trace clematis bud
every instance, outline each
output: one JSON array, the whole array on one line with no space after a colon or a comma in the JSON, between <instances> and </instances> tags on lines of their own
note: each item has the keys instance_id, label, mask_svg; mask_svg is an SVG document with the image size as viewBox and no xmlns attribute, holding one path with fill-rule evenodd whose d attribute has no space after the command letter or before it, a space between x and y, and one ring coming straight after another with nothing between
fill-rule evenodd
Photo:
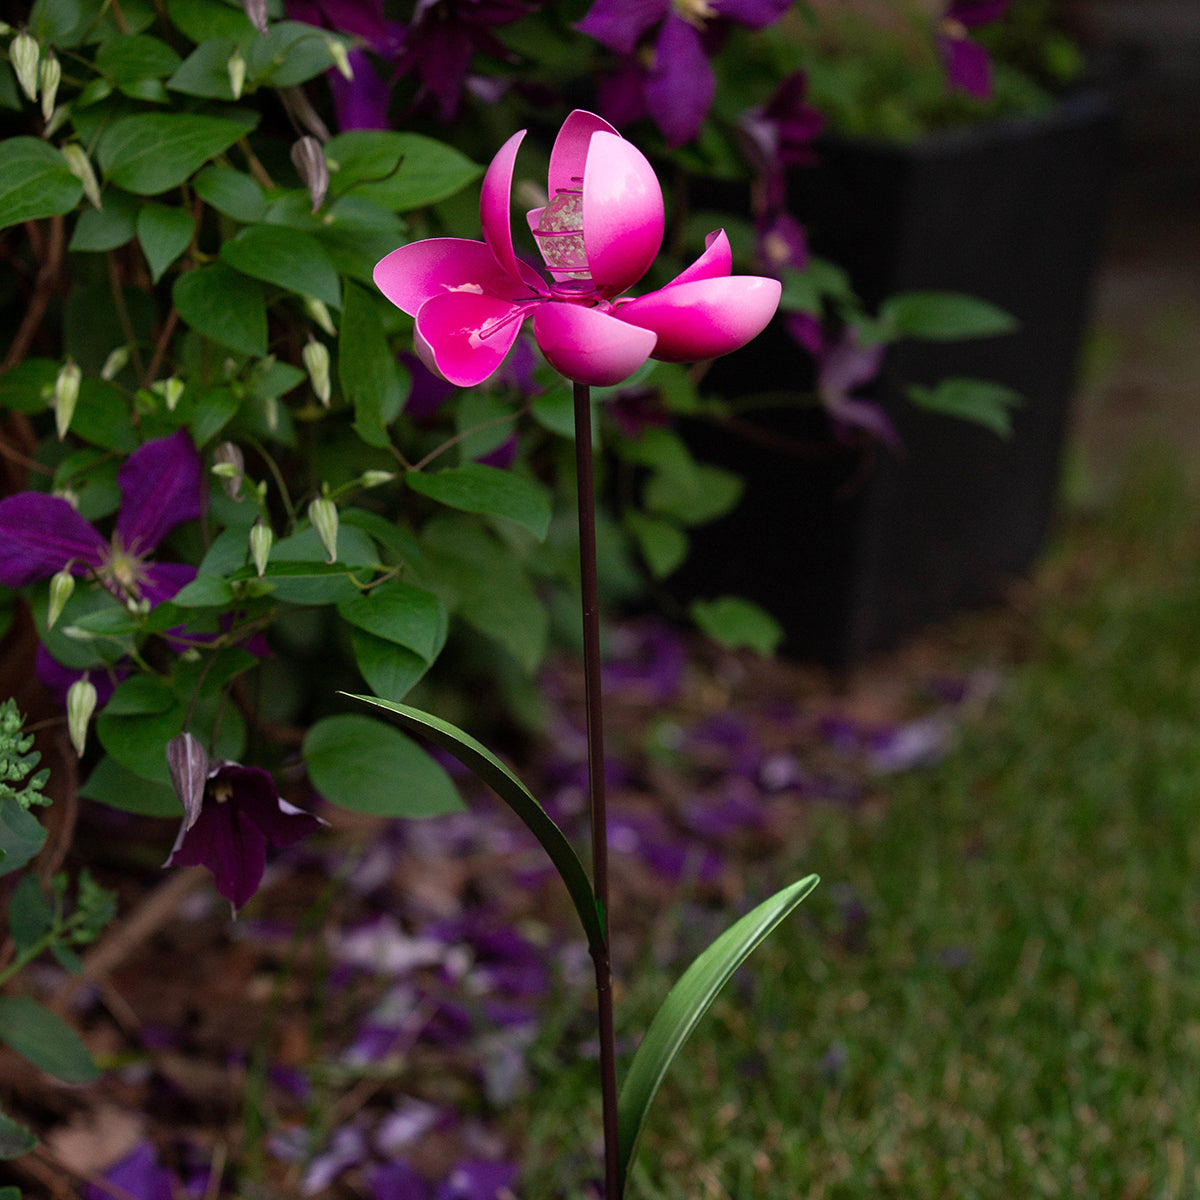
<instances>
[{"instance_id":1,"label":"clematis bud","mask_svg":"<svg viewBox=\"0 0 1200 1200\"><path fill-rule=\"evenodd\" d=\"M243 7L246 15L255 29L265 35L268 31L268 7L267 0L243 0Z\"/></svg>"},{"instance_id":2,"label":"clematis bud","mask_svg":"<svg viewBox=\"0 0 1200 1200\"><path fill-rule=\"evenodd\" d=\"M329 171L320 142L314 137L306 135L293 144L290 153L291 159L312 200L312 212L316 213L320 206L328 189L329 181Z\"/></svg>"},{"instance_id":3,"label":"clematis bud","mask_svg":"<svg viewBox=\"0 0 1200 1200\"><path fill-rule=\"evenodd\" d=\"M329 556L329 563L336 561L337 555L337 542L339 519L336 504L327 497L319 497L310 503L307 510L309 519Z\"/></svg>"},{"instance_id":4,"label":"clematis bud","mask_svg":"<svg viewBox=\"0 0 1200 1200\"><path fill-rule=\"evenodd\" d=\"M53 52L48 52L41 62L39 69L39 77L41 89L41 108L44 121L49 122L55 110L55 101L62 74L60 64Z\"/></svg>"},{"instance_id":5,"label":"clematis bud","mask_svg":"<svg viewBox=\"0 0 1200 1200\"><path fill-rule=\"evenodd\" d=\"M329 38L327 44L330 55L338 71L347 81L352 82L354 78L353 69L349 59L346 47L342 42Z\"/></svg>"},{"instance_id":6,"label":"clematis bud","mask_svg":"<svg viewBox=\"0 0 1200 1200\"><path fill-rule=\"evenodd\" d=\"M185 389L184 383L176 376L172 376L165 380L156 381L152 386L152 390L164 399L169 411L174 412L179 401Z\"/></svg>"},{"instance_id":7,"label":"clematis bud","mask_svg":"<svg viewBox=\"0 0 1200 1200\"><path fill-rule=\"evenodd\" d=\"M330 336L336 336L336 330L327 306L322 301L310 296L305 296L303 300L305 312Z\"/></svg>"},{"instance_id":8,"label":"clematis bud","mask_svg":"<svg viewBox=\"0 0 1200 1200\"><path fill-rule=\"evenodd\" d=\"M226 495L233 500L237 500L244 477L244 457L239 447L232 442L226 441L214 449L212 473L220 478Z\"/></svg>"},{"instance_id":9,"label":"clematis bud","mask_svg":"<svg viewBox=\"0 0 1200 1200\"><path fill-rule=\"evenodd\" d=\"M85 675L72 683L67 693L66 703L69 738L77 754L82 757L85 748L88 725L97 705L97 690Z\"/></svg>"},{"instance_id":10,"label":"clematis bud","mask_svg":"<svg viewBox=\"0 0 1200 1200\"><path fill-rule=\"evenodd\" d=\"M67 362L59 371L54 384L53 399L56 428L59 440L63 439L68 431L78 398L81 378L80 368L74 362Z\"/></svg>"},{"instance_id":11,"label":"clematis bud","mask_svg":"<svg viewBox=\"0 0 1200 1200\"><path fill-rule=\"evenodd\" d=\"M261 578L265 572L274 538L272 528L258 520L252 527L249 534L249 541L251 556L255 566L257 575Z\"/></svg>"},{"instance_id":12,"label":"clematis bud","mask_svg":"<svg viewBox=\"0 0 1200 1200\"><path fill-rule=\"evenodd\" d=\"M100 377L106 381L110 381L122 371L129 361L129 350L127 346L117 346L107 357L100 371Z\"/></svg>"},{"instance_id":13,"label":"clematis bud","mask_svg":"<svg viewBox=\"0 0 1200 1200\"><path fill-rule=\"evenodd\" d=\"M168 768L174 789L184 811L183 830L190 829L200 815L206 785L209 773L209 759L202 745L191 733L184 732L171 739L166 746Z\"/></svg>"},{"instance_id":14,"label":"clematis bud","mask_svg":"<svg viewBox=\"0 0 1200 1200\"><path fill-rule=\"evenodd\" d=\"M247 65L239 49L235 49L226 64L226 69L234 101L241 98L245 82Z\"/></svg>"},{"instance_id":15,"label":"clematis bud","mask_svg":"<svg viewBox=\"0 0 1200 1200\"><path fill-rule=\"evenodd\" d=\"M314 390L322 405L327 408L330 404L331 390L330 367L330 357L328 349L323 342L311 338L302 350L302 358Z\"/></svg>"},{"instance_id":16,"label":"clematis bud","mask_svg":"<svg viewBox=\"0 0 1200 1200\"><path fill-rule=\"evenodd\" d=\"M23 30L13 38L9 47L9 57L14 71L22 89L31 101L36 101L38 92L40 51L36 39Z\"/></svg>"},{"instance_id":17,"label":"clematis bud","mask_svg":"<svg viewBox=\"0 0 1200 1200\"><path fill-rule=\"evenodd\" d=\"M72 174L81 181L86 196L96 209L102 209L102 204L99 185L90 161L84 149L77 143L70 143L60 149Z\"/></svg>"},{"instance_id":18,"label":"clematis bud","mask_svg":"<svg viewBox=\"0 0 1200 1200\"><path fill-rule=\"evenodd\" d=\"M360 482L364 487L369 488L377 486L393 481L396 477L396 473L388 471L373 469L364 472L360 478Z\"/></svg>"},{"instance_id":19,"label":"clematis bud","mask_svg":"<svg viewBox=\"0 0 1200 1200\"><path fill-rule=\"evenodd\" d=\"M51 116L46 121L42 133L43 140L51 138L65 122L70 113L69 105L59 104L54 110Z\"/></svg>"},{"instance_id":20,"label":"clematis bud","mask_svg":"<svg viewBox=\"0 0 1200 1200\"><path fill-rule=\"evenodd\" d=\"M62 612L67 601L73 593L75 586L75 580L73 574L65 568L53 575L50 585L47 621L47 629L52 629Z\"/></svg>"}]
</instances>

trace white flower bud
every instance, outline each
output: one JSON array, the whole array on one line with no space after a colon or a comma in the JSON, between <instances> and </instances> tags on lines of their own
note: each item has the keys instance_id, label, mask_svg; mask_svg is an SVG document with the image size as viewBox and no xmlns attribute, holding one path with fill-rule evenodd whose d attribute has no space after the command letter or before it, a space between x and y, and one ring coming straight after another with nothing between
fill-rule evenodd
<instances>
[{"instance_id":1,"label":"white flower bud","mask_svg":"<svg viewBox=\"0 0 1200 1200\"><path fill-rule=\"evenodd\" d=\"M14 72L21 87L31 101L36 101L38 92L40 51L36 40L28 32L22 31L13 38L9 47L9 56Z\"/></svg>"},{"instance_id":2,"label":"white flower bud","mask_svg":"<svg viewBox=\"0 0 1200 1200\"><path fill-rule=\"evenodd\" d=\"M263 34L268 33L268 7L267 0L243 0L243 7L247 17L256 30Z\"/></svg>"},{"instance_id":3,"label":"white flower bud","mask_svg":"<svg viewBox=\"0 0 1200 1200\"><path fill-rule=\"evenodd\" d=\"M87 154L79 143L70 143L60 149L72 174L82 182L85 194L96 210L103 209L98 181Z\"/></svg>"},{"instance_id":4,"label":"white flower bud","mask_svg":"<svg viewBox=\"0 0 1200 1200\"><path fill-rule=\"evenodd\" d=\"M55 101L62 73L60 64L53 52L48 52L41 62L39 69L39 75L41 90L41 107L44 121L49 122L55 110Z\"/></svg>"},{"instance_id":5,"label":"white flower bud","mask_svg":"<svg viewBox=\"0 0 1200 1200\"><path fill-rule=\"evenodd\" d=\"M228 497L233 500L238 499L244 477L244 457L239 447L232 442L226 441L215 448L213 455L212 473L222 480L223 489Z\"/></svg>"},{"instance_id":6,"label":"white flower bud","mask_svg":"<svg viewBox=\"0 0 1200 1200\"><path fill-rule=\"evenodd\" d=\"M100 377L109 382L118 375L128 363L130 355L128 346L118 346L108 355L100 372Z\"/></svg>"},{"instance_id":7,"label":"white flower bud","mask_svg":"<svg viewBox=\"0 0 1200 1200\"><path fill-rule=\"evenodd\" d=\"M307 511L309 519L329 557L329 563L336 561L337 542L339 519L336 504L327 497L319 497L310 503Z\"/></svg>"},{"instance_id":8,"label":"white flower bud","mask_svg":"<svg viewBox=\"0 0 1200 1200\"><path fill-rule=\"evenodd\" d=\"M306 313L330 336L336 336L337 331L328 309L325 303L313 297L305 296L303 302Z\"/></svg>"},{"instance_id":9,"label":"white flower bud","mask_svg":"<svg viewBox=\"0 0 1200 1200\"><path fill-rule=\"evenodd\" d=\"M77 364L69 361L59 371L54 384L53 401L57 434L60 441L64 438L69 428L78 398L81 378L81 371Z\"/></svg>"},{"instance_id":10,"label":"white flower bud","mask_svg":"<svg viewBox=\"0 0 1200 1200\"><path fill-rule=\"evenodd\" d=\"M66 603L74 591L75 581L73 574L65 568L53 575L50 585L47 621L47 629L52 629L61 614Z\"/></svg>"},{"instance_id":11,"label":"white flower bud","mask_svg":"<svg viewBox=\"0 0 1200 1200\"><path fill-rule=\"evenodd\" d=\"M251 556L255 566L257 575L261 578L265 572L274 538L272 529L260 520L253 525L249 534L249 541Z\"/></svg>"},{"instance_id":12,"label":"white flower bud","mask_svg":"<svg viewBox=\"0 0 1200 1200\"><path fill-rule=\"evenodd\" d=\"M172 376L164 380L155 381L151 386L152 391L163 398L169 411L174 412L179 400L185 389L184 383L176 376Z\"/></svg>"},{"instance_id":13,"label":"white flower bud","mask_svg":"<svg viewBox=\"0 0 1200 1200\"><path fill-rule=\"evenodd\" d=\"M377 486L393 481L396 477L396 473L384 470L372 469L364 472L360 479L362 486L369 488Z\"/></svg>"},{"instance_id":14,"label":"white flower bud","mask_svg":"<svg viewBox=\"0 0 1200 1200\"><path fill-rule=\"evenodd\" d=\"M184 732L169 741L166 748L168 768L174 789L184 811L183 827L181 833L191 828L200 815L210 764L208 757L202 745L190 732Z\"/></svg>"},{"instance_id":15,"label":"white flower bud","mask_svg":"<svg viewBox=\"0 0 1200 1200\"><path fill-rule=\"evenodd\" d=\"M329 170L325 160L321 143L313 136L305 135L293 144L290 153L291 159L312 200L312 212L316 214L325 196L329 183Z\"/></svg>"},{"instance_id":16,"label":"white flower bud","mask_svg":"<svg viewBox=\"0 0 1200 1200\"><path fill-rule=\"evenodd\" d=\"M353 81L354 77L353 70L349 60L346 46L341 42L329 37L327 44L331 58L339 73L348 81Z\"/></svg>"},{"instance_id":17,"label":"white flower bud","mask_svg":"<svg viewBox=\"0 0 1200 1200\"><path fill-rule=\"evenodd\" d=\"M331 392L330 357L328 349L323 342L311 338L302 351L302 358L314 390L322 405L327 408L330 404Z\"/></svg>"},{"instance_id":18,"label":"white flower bud","mask_svg":"<svg viewBox=\"0 0 1200 1200\"><path fill-rule=\"evenodd\" d=\"M97 690L86 676L75 681L68 690L66 702L69 738L77 754L82 757L85 748L88 725L97 705Z\"/></svg>"},{"instance_id":19,"label":"white flower bud","mask_svg":"<svg viewBox=\"0 0 1200 1200\"><path fill-rule=\"evenodd\" d=\"M236 49L227 61L226 67L233 99L237 100L241 98L246 78L247 65L239 49Z\"/></svg>"},{"instance_id":20,"label":"white flower bud","mask_svg":"<svg viewBox=\"0 0 1200 1200\"><path fill-rule=\"evenodd\" d=\"M54 110L51 116L46 121L42 133L43 139L50 139L65 122L70 113L69 105L59 104Z\"/></svg>"}]
</instances>

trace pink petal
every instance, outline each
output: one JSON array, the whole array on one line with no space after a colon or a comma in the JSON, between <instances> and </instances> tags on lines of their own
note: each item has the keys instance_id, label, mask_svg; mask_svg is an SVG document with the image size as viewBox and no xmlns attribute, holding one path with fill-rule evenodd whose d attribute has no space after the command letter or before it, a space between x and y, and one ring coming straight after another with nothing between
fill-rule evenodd
<instances>
[{"instance_id":1,"label":"pink petal","mask_svg":"<svg viewBox=\"0 0 1200 1200\"><path fill-rule=\"evenodd\" d=\"M602 131L618 137L617 131L606 121L591 112L577 109L572 111L564 121L556 137L551 153L548 176L548 188L550 198L563 190L580 190L582 186L592 135Z\"/></svg>"},{"instance_id":2,"label":"pink petal","mask_svg":"<svg viewBox=\"0 0 1200 1200\"><path fill-rule=\"evenodd\" d=\"M614 297L638 281L651 265L661 245L664 228L664 208L660 185L647 159L634 145L614 133L599 131L592 135L584 173L583 232L590 273L599 293Z\"/></svg>"},{"instance_id":3,"label":"pink petal","mask_svg":"<svg viewBox=\"0 0 1200 1200\"><path fill-rule=\"evenodd\" d=\"M625 379L644 363L654 349L656 340L653 332L633 326L597 309L569 303L547 302L537 309L534 316L534 336L549 363L567 378L579 383L598 386L610 386Z\"/></svg>"},{"instance_id":4,"label":"pink petal","mask_svg":"<svg viewBox=\"0 0 1200 1200\"><path fill-rule=\"evenodd\" d=\"M482 242L455 238L436 238L411 243L394 250L377 264L373 276L377 286L390 301L409 315L415 316L426 301L441 294L471 291L506 298L521 293L521 289L500 265L487 245Z\"/></svg>"},{"instance_id":5,"label":"pink petal","mask_svg":"<svg viewBox=\"0 0 1200 1200\"><path fill-rule=\"evenodd\" d=\"M713 358L729 352L747 343L764 329L777 309L782 289L780 281L758 276L730 276L695 280L665 287L621 306L616 313L619 319L653 331L659 336L652 357L663 361L690 362Z\"/></svg>"},{"instance_id":6,"label":"pink petal","mask_svg":"<svg viewBox=\"0 0 1200 1200\"><path fill-rule=\"evenodd\" d=\"M521 327L524 313L520 306L496 297L463 291L435 295L423 305L417 314L415 343L423 360L450 382L463 387L474 386L489 377L501 364L511 348ZM483 330L492 326L492 331L484 337Z\"/></svg>"},{"instance_id":7,"label":"pink petal","mask_svg":"<svg viewBox=\"0 0 1200 1200\"><path fill-rule=\"evenodd\" d=\"M492 159L481 186L480 214L484 240L500 265L515 280L522 279L513 248L510 213L511 184L517 153L526 131L521 130L510 137Z\"/></svg>"},{"instance_id":8,"label":"pink petal","mask_svg":"<svg viewBox=\"0 0 1200 1200\"><path fill-rule=\"evenodd\" d=\"M729 276L732 268L732 254L729 242L724 230L720 229L707 234L705 242L706 249L697 259L665 286L669 287L697 280Z\"/></svg>"}]
</instances>

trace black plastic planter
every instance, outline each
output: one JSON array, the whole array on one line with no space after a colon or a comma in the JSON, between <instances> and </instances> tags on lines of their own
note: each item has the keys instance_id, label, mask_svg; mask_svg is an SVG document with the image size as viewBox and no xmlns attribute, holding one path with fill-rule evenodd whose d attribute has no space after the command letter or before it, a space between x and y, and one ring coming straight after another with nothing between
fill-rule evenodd
<instances>
[{"instance_id":1,"label":"black plastic planter","mask_svg":"<svg viewBox=\"0 0 1200 1200\"><path fill-rule=\"evenodd\" d=\"M693 552L670 584L681 597L744 594L764 605L785 626L787 652L845 665L897 642L931 621L996 598L1035 561L1052 519L1089 287L1098 252L1115 132L1112 108L1098 95L1080 95L1045 118L1005 121L898 146L829 140L820 147L820 167L798 171L789 184L793 209L808 229L813 250L845 267L869 308L895 292L931 289L965 292L997 303L1020 320L1018 333L959 343L901 343L890 352L876 392L903 438L905 452L847 448L831 438L822 412L789 407L749 411L732 427L689 422L683 430L698 458L730 466L747 478L746 497L734 513L693 533ZM959 376L997 380L1025 396L1008 441L968 422L919 411L902 398L905 385ZM714 364L704 388L731 398L806 387L811 370L807 356L774 326L748 348Z\"/></svg>"}]
</instances>

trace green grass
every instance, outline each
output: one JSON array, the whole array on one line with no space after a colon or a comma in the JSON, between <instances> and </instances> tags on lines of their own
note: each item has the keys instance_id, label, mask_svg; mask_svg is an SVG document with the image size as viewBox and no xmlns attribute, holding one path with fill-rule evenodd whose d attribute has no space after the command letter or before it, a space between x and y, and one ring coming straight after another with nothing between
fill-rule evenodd
<instances>
[{"instance_id":1,"label":"green grass","mask_svg":"<svg viewBox=\"0 0 1200 1200\"><path fill-rule=\"evenodd\" d=\"M884 803L865 812L819 811L781 876L820 872L822 886L753 958L682 1054L661 1095L632 1178L629 1200L779 1200L883 1198L1159 1200L1200 1196L1200 523L1195 502L1169 472L1154 469L1133 483L1114 512L1073 527L1043 574L1031 608L1031 644L1024 661L1008 670L1004 697L944 764L897 781ZM598 1124L586 1074L565 1069L534 1097L528 1196L576 1196L584 1131ZM669 978L644 978L624 1001L620 1024L631 1030L645 1022Z\"/></svg>"}]
</instances>

